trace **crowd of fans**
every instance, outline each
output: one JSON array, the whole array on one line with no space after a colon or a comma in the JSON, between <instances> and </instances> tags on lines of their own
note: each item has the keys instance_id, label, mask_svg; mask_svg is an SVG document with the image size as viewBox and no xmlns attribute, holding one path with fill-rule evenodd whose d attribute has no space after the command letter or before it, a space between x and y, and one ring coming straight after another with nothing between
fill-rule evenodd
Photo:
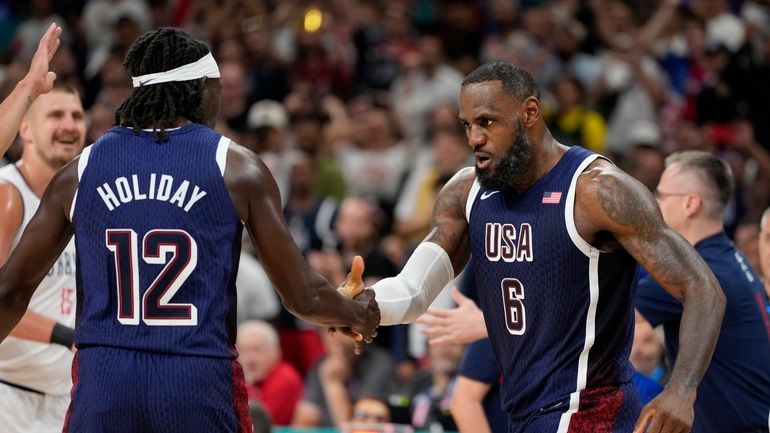
<instances>
[{"instance_id":1,"label":"crowd of fans","mask_svg":"<svg viewBox=\"0 0 770 433\"><path fill-rule=\"evenodd\" d=\"M760 273L756 244L761 212L770 205L770 124L761 118L770 108L770 1L686 0L272 0L42 0L0 2L0 97L4 97L22 76L40 37L52 20L64 26L63 43L51 64L60 79L78 87L88 114L88 143L113 126L115 109L131 91L131 80L121 65L129 46L143 31L164 26L179 26L209 43L220 66L223 102L216 129L262 156L279 184L286 218L295 241L311 264L335 285L343 282L353 255L365 257L367 284L397 273L414 245L428 233L433 201L440 187L460 168L472 164L469 146L457 119L457 100L463 76L490 59L503 59L523 66L535 77L543 93L542 106L550 129L562 144L580 145L605 155L654 191L668 153L694 148L714 152L730 164L737 189L725 216L726 229ZM275 424L307 426L340 425L355 418L454 429L449 409L454 375L462 356L462 347L429 347L413 326L386 327L362 357L353 357L349 343L299 321L282 309L253 252L244 251L241 261L239 320L243 322L239 342L251 400L262 402ZM639 370L665 381L658 347L637 355ZM3 156L7 163L19 159L19 145Z\"/></svg>"}]
</instances>

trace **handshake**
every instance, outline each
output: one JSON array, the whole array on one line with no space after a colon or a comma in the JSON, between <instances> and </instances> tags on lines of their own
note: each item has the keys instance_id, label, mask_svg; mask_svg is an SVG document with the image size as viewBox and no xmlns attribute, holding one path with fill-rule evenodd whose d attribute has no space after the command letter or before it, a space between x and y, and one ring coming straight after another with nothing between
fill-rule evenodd
<instances>
[{"instance_id":1,"label":"handshake","mask_svg":"<svg viewBox=\"0 0 770 433\"><path fill-rule=\"evenodd\" d=\"M350 272L341 286L337 289L339 293L348 298L364 304L379 311L375 298L375 292L370 288L366 288L363 281L364 263L362 256L356 255L353 259ZM339 332L351 338L355 341L355 354L362 354L365 344L370 344L377 335L377 324L367 332L358 332L349 327L335 328L330 328L329 331L332 335L337 332Z\"/></svg>"}]
</instances>

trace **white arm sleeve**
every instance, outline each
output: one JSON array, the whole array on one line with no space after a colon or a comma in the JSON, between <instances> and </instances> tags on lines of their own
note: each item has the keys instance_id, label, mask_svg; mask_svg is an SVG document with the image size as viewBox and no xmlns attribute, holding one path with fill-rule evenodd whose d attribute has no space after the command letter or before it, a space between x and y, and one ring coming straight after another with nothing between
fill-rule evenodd
<instances>
[{"instance_id":1,"label":"white arm sleeve","mask_svg":"<svg viewBox=\"0 0 770 433\"><path fill-rule=\"evenodd\" d=\"M454 273L450 258L440 246L432 242L421 242L407 262L403 270L397 276L381 280L371 287L375 290L376 298L381 314L380 325L392 325L411 322L424 313L443 288L454 278Z\"/></svg>"}]
</instances>

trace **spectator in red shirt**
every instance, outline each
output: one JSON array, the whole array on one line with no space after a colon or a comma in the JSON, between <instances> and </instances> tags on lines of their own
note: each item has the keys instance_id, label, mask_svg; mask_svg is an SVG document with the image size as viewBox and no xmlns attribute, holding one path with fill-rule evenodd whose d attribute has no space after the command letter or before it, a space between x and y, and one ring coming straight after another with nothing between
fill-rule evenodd
<instances>
[{"instance_id":1,"label":"spectator in red shirt","mask_svg":"<svg viewBox=\"0 0 770 433\"><path fill-rule=\"evenodd\" d=\"M277 333L273 327L267 323L260 321L246 321L239 326L236 345L239 353L239 360L243 368L249 400L261 403L270 415L273 425L288 425L291 421L295 407L303 393L303 383L301 378L292 366L281 360L281 353Z\"/></svg>"}]
</instances>

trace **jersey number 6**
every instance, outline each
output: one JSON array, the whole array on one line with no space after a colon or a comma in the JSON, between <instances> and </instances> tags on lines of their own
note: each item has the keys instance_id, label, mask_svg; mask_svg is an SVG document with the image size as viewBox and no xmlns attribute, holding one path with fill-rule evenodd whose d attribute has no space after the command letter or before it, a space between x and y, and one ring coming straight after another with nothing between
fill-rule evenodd
<instances>
[{"instance_id":1,"label":"jersey number 6","mask_svg":"<svg viewBox=\"0 0 770 433\"><path fill-rule=\"evenodd\" d=\"M506 325L510 334L515 335L523 335L526 330L526 320L525 309L522 301L524 298L524 289L522 284L517 278L504 278L501 282L502 295L506 321Z\"/></svg>"},{"instance_id":2,"label":"jersey number 6","mask_svg":"<svg viewBox=\"0 0 770 433\"><path fill-rule=\"evenodd\" d=\"M194 305L185 303L172 303L171 300L181 287L197 265L197 243L185 230L158 229L150 231L143 236L141 255L144 263L151 265L165 265L141 297L141 318L145 324L155 326L197 326L197 309ZM137 233L130 229L107 229L106 234L106 246L114 255L117 284L117 320L124 325L138 325L140 314L139 263L138 240Z\"/></svg>"}]
</instances>

